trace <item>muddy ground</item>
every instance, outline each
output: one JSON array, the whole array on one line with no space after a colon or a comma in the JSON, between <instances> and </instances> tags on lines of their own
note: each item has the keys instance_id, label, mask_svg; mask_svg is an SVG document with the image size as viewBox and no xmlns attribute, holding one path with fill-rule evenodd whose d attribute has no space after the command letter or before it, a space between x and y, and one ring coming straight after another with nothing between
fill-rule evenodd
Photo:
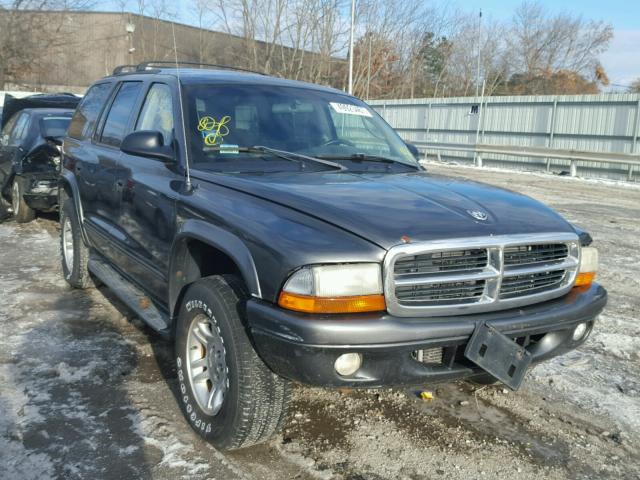
<instances>
[{"instance_id":1,"label":"muddy ground","mask_svg":"<svg viewBox=\"0 0 640 480\"><path fill-rule=\"evenodd\" d=\"M509 188L543 200L592 233L601 252L600 281L609 289L610 302L593 335L581 349L533 369L520 392L511 392L500 386L477 387L464 383L424 386L435 395L432 401L421 401L414 390L340 392L298 387L285 431L268 444L223 455L198 438L182 419L175 399L176 375L171 363L171 345L151 332L104 288L76 292L65 285L59 267L56 218L43 216L27 226L8 222L0 225L0 479L84 478L349 479L506 478L640 478L640 188L613 183L429 164L430 171L469 177Z\"/></svg>"}]
</instances>

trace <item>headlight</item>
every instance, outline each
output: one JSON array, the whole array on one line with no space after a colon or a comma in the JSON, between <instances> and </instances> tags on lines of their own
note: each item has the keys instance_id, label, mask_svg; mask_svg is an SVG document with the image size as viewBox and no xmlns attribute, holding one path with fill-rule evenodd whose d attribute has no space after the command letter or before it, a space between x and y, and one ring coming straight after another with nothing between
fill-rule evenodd
<instances>
[{"instance_id":1,"label":"headlight","mask_svg":"<svg viewBox=\"0 0 640 480\"><path fill-rule=\"evenodd\" d=\"M279 297L278 303L282 308L309 313L347 313L381 311L386 309L383 293L381 270L380 264L375 263L361 263L304 267L292 274L285 284Z\"/></svg>"},{"instance_id":2,"label":"headlight","mask_svg":"<svg viewBox=\"0 0 640 480\"><path fill-rule=\"evenodd\" d=\"M581 252L580 268L576 279L575 286L587 286L591 284L595 278L598 267L598 252L596 248L592 247L582 247Z\"/></svg>"}]
</instances>

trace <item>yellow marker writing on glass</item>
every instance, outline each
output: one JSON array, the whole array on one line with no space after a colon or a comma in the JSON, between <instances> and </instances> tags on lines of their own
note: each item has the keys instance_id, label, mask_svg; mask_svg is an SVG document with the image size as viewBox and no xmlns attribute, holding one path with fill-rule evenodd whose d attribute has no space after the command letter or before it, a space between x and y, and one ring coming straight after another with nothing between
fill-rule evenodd
<instances>
[{"instance_id":1,"label":"yellow marker writing on glass","mask_svg":"<svg viewBox=\"0 0 640 480\"><path fill-rule=\"evenodd\" d=\"M218 121L209 116L205 116L200 119L198 125L198 131L203 132L207 132L204 136L204 143L209 146L214 146L222 143L225 136L229 134L229 129L227 125L231 120L231 116L224 116Z\"/></svg>"}]
</instances>

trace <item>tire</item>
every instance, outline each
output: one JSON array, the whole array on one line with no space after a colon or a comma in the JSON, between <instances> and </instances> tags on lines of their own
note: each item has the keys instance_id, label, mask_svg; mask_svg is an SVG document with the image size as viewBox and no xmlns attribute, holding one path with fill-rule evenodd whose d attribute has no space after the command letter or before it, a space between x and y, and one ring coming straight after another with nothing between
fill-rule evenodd
<instances>
[{"instance_id":1,"label":"tire","mask_svg":"<svg viewBox=\"0 0 640 480\"><path fill-rule=\"evenodd\" d=\"M500 383L498 379L487 373L485 373L466 379L471 383L478 385L492 385Z\"/></svg>"},{"instance_id":2,"label":"tire","mask_svg":"<svg viewBox=\"0 0 640 480\"><path fill-rule=\"evenodd\" d=\"M72 198L67 198L64 202L60 211L60 244L62 267L63 274L66 281L74 288L84 289L93 286L93 283L88 269L89 251L82 238L81 229Z\"/></svg>"},{"instance_id":3,"label":"tire","mask_svg":"<svg viewBox=\"0 0 640 480\"><path fill-rule=\"evenodd\" d=\"M0 195L0 222L2 222L10 217L11 217L11 208L10 204Z\"/></svg>"},{"instance_id":4,"label":"tire","mask_svg":"<svg viewBox=\"0 0 640 480\"><path fill-rule=\"evenodd\" d=\"M24 193L26 190L25 184L26 180L20 177L16 176L13 181L11 193L13 214L17 223L27 223L31 221L35 218L35 211L27 205L24 199Z\"/></svg>"},{"instance_id":5,"label":"tire","mask_svg":"<svg viewBox=\"0 0 640 480\"><path fill-rule=\"evenodd\" d=\"M190 286L186 292L181 307L176 328L175 353L179 385L179 403L185 417L195 431L220 450L232 450L264 442L280 431L286 418L291 390L290 382L272 373L255 352L243 324L244 308L247 296L243 283L234 275L224 275L204 278ZM198 380L199 375L209 376L209 380Z\"/></svg>"}]
</instances>

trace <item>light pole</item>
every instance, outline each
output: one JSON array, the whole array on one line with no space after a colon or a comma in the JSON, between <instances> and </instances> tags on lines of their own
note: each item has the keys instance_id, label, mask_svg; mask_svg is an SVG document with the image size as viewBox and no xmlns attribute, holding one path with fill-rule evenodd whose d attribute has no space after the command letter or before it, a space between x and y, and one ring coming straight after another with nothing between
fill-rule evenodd
<instances>
[{"instance_id":1,"label":"light pole","mask_svg":"<svg viewBox=\"0 0 640 480\"><path fill-rule=\"evenodd\" d=\"M372 35L370 31L369 34L368 62L367 74L366 95L366 99L369 100L370 89L371 73L371 67L372 45Z\"/></svg>"},{"instance_id":2,"label":"light pole","mask_svg":"<svg viewBox=\"0 0 640 480\"><path fill-rule=\"evenodd\" d=\"M134 24L130 21L126 24L125 28L128 37L129 43L128 54L129 52L130 58L129 63L133 64L133 55L135 51L135 49L133 45L133 35L135 31L135 24Z\"/></svg>"},{"instance_id":3,"label":"light pole","mask_svg":"<svg viewBox=\"0 0 640 480\"><path fill-rule=\"evenodd\" d=\"M351 22L350 35L349 58L349 72L348 93L353 95L353 63L354 41L354 37L355 15L355 0L351 0Z\"/></svg>"},{"instance_id":4,"label":"light pole","mask_svg":"<svg viewBox=\"0 0 640 480\"><path fill-rule=\"evenodd\" d=\"M478 44L477 61L477 68L476 85L476 89L475 96L477 97L479 92L480 76L481 54L481 27L482 13L481 8L479 12L478 31L478 36L477 40Z\"/></svg>"}]
</instances>

